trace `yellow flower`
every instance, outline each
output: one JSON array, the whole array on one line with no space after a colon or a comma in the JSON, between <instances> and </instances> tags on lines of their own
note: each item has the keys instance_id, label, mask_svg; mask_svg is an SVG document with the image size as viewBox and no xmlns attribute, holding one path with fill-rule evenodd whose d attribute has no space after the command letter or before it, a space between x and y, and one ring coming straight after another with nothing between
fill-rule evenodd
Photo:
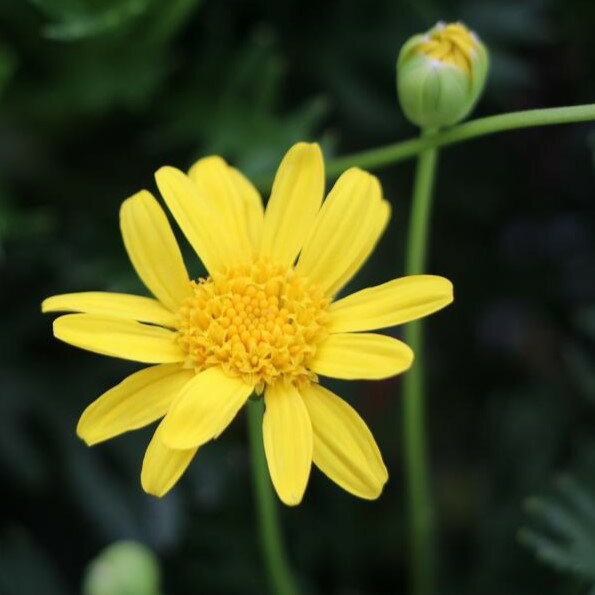
<instances>
[{"instance_id":1,"label":"yellow flower","mask_svg":"<svg viewBox=\"0 0 595 595\"><path fill-rule=\"evenodd\" d=\"M278 169L266 213L258 192L242 174L218 157L201 158L186 175L173 167L162 167L156 174L157 185L171 213L208 271L208 278L191 281L164 211L150 193L143 190L123 202L119 216L125 246L136 272L156 299L115 293L89 292L52 296L43 302L42 311L75 311L54 320L54 335L67 343L102 354L155 365L135 373L94 401L83 413L76 432L89 446L162 418L146 452L140 477L144 490L160 497L171 489L202 445L221 434L254 391L265 396L263 438L271 479L282 502L296 506L303 497L312 462L341 487L361 498L378 498L388 476L378 448L366 424L346 402L318 383L318 375L347 379L380 379L403 372L412 364L413 354L403 342L385 335L363 332L392 326L430 314L452 302L452 284L444 278L427 275L399 278L336 300L332 299L365 262L388 222L390 210L376 178L355 167L342 174L322 204L325 177L321 151L317 144L298 143L289 150Z\"/></svg>"}]
</instances>

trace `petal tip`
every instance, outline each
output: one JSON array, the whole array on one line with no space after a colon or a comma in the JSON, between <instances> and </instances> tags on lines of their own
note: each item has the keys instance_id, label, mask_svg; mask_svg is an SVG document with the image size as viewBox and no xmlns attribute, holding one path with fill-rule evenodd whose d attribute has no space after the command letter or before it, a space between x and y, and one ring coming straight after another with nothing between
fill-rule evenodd
<instances>
[{"instance_id":1,"label":"petal tip","mask_svg":"<svg viewBox=\"0 0 595 595\"><path fill-rule=\"evenodd\" d=\"M154 176L157 186L163 196L165 190L169 188L172 182L172 179L188 179L185 173L172 166L166 165L161 167L155 172Z\"/></svg>"},{"instance_id":2,"label":"petal tip","mask_svg":"<svg viewBox=\"0 0 595 595\"><path fill-rule=\"evenodd\" d=\"M370 501L374 501L378 499L379 499L383 492L384 486L385 484L383 483L376 488L372 490L367 494L366 495L362 495L362 499L363 498Z\"/></svg>"},{"instance_id":3,"label":"petal tip","mask_svg":"<svg viewBox=\"0 0 595 595\"><path fill-rule=\"evenodd\" d=\"M290 494L282 494L284 495L278 494L278 495L283 504L290 507L295 507L302 503L304 493L299 494L293 493Z\"/></svg>"},{"instance_id":4,"label":"petal tip","mask_svg":"<svg viewBox=\"0 0 595 595\"><path fill-rule=\"evenodd\" d=\"M167 165L163 165L156 170L154 174L156 178L171 173L175 174L179 173L179 170L173 166Z\"/></svg>"},{"instance_id":5,"label":"petal tip","mask_svg":"<svg viewBox=\"0 0 595 595\"><path fill-rule=\"evenodd\" d=\"M76 431L77 436L88 446L92 446L97 443L101 442L101 438L97 436L97 432L93 432L93 424L89 422L89 418L86 410L81 416L77 424Z\"/></svg>"},{"instance_id":6,"label":"petal tip","mask_svg":"<svg viewBox=\"0 0 595 595\"><path fill-rule=\"evenodd\" d=\"M408 346L409 350L405 358L405 362L406 368L402 371L404 372L410 369L413 364L415 360L415 354L412 349Z\"/></svg>"},{"instance_id":7,"label":"petal tip","mask_svg":"<svg viewBox=\"0 0 595 595\"><path fill-rule=\"evenodd\" d=\"M73 315L64 315L55 319L52 323L52 329L54 337L61 340L62 331L64 326L65 320L63 320L69 316Z\"/></svg>"},{"instance_id":8,"label":"petal tip","mask_svg":"<svg viewBox=\"0 0 595 595\"><path fill-rule=\"evenodd\" d=\"M373 481L370 477L364 489L360 488L359 492L353 491L352 493L358 497L366 500L373 501L379 499L383 492L385 486L388 480L388 474L385 467L382 476L376 476Z\"/></svg>"},{"instance_id":9,"label":"petal tip","mask_svg":"<svg viewBox=\"0 0 595 595\"><path fill-rule=\"evenodd\" d=\"M194 170L195 171L199 170L202 166L209 165L228 166L227 162L221 156L217 155L209 155L199 159L193 164L189 170L189 173Z\"/></svg>"},{"instance_id":10,"label":"petal tip","mask_svg":"<svg viewBox=\"0 0 595 595\"><path fill-rule=\"evenodd\" d=\"M92 433L79 422L76 431L77 436L84 442L86 446L90 447L96 444L102 440L93 437Z\"/></svg>"},{"instance_id":11,"label":"petal tip","mask_svg":"<svg viewBox=\"0 0 595 595\"><path fill-rule=\"evenodd\" d=\"M154 200L153 195L149 191L145 189L141 189L135 193L125 199L122 203L120 209L121 214L123 210L126 206L126 208L134 202L150 200Z\"/></svg>"},{"instance_id":12,"label":"petal tip","mask_svg":"<svg viewBox=\"0 0 595 595\"><path fill-rule=\"evenodd\" d=\"M305 156L322 159L322 150L319 144L316 142L309 143L304 141L300 141L291 146L286 155L296 155L301 154Z\"/></svg>"},{"instance_id":13,"label":"petal tip","mask_svg":"<svg viewBox=\"0 0 595 595\"><path fill-rule=\"evenodd\" d=\"M171 487L165 486L156 485L152 485L150 481L141 473L141 486L144 492L151 496L158 498L162 498L170 491Z\"/></svg>"}]
</instances>

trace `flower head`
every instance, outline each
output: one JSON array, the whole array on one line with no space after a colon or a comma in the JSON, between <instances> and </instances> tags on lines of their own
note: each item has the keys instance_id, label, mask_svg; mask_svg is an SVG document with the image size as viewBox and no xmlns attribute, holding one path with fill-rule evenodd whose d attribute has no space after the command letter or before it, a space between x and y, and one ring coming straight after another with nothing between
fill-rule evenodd
<instances>
[{"instance_id":1,"label":"flower head","mask_svg":"<svg viewBox=\"0 0 595 595\"><path fill-rule=\"evenodd\" d=\"M415 35L406 42L400 52L397 64L397 87L401 105L408 119L420 127L440 127L454 124L468 115L478 99L484 86L488 68L488 55L484 46L475 34L460 23L439 23L426 33Z\"/></svg>"},{"instance_id":2,"label":"flower head","mask_svg":"<svg viewBox=\"0 0 595 595\"><path fill-rule=\"evenodd\" d=\"M206 278L190 279L165 213L151 194L143 190L123 202L120 214L121 228L129 259L154 298L103 292L86 292L54 296L43 301L42 311L75 311L54 320L54 334L59 339L90 351L154 365L133 374L89 405L79 420L77 434L90 445L163 418L146 450L141 477L143 488L160 497L172 488L201 446L223 432L252 394L264 394L263 440L272 481L282 501L293 506L302 500L312 462L341 487L362 498L378 498L388 475L377 446L365 423L349 404L319 384L318 375L349 379L390 377L407 369L414 359L411 350L396 338L364 331L390 327L431 313L452 302L452 285L447 279L429 275L405 277L334 300L337 293L350 280L370 254L388 222L390 210L376 178L355 167L343 173L323 203L324 175L322 155L317 144L298 143L288 151L278 170L265 213L259 193L243 175L216 156L199 160L187 174L168 166L156 172L157 185L175 220L207 269Z\"/></svg>"}]
</instances>

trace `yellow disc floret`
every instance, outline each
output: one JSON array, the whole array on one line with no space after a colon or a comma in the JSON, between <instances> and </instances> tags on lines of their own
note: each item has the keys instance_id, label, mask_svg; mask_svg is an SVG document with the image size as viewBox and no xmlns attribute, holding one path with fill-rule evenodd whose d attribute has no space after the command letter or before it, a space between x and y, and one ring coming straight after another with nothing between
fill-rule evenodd
<instances>
[{"instance_id":1,"label":"yellow disc floret","mask_svg":"<svg viewBox=\"0 0 595 595\"><path fill-rule=\"evenodd\" d=\"M444 64L450 64L458 67L465 71L467 75L471 76L472 70L472 60L477 51L477 40L473 33L461 23L449 23L451 24L439 25L427 34L427 39L416 46L414 51L418 53L422 53Z\"/></svg>"},{"instance_id":2,"label":"yellow disc floret","mask_svg":"<svg viewBox=\"0 0 595 595\"><path fill-rule=\"evenodd\" d=\"M316 352L317 345L326 335L327 309L329 301L321 292L293 270L260 260L250 265L243 265L192 283L192 295L184 301L179 311L177 341L186 354L185 367L192 368L198 372L215 365L221 366L226 372L260 388L281 379L297 384L313 380L316 376L307 368Z\"/></svg>"}]
</instances>

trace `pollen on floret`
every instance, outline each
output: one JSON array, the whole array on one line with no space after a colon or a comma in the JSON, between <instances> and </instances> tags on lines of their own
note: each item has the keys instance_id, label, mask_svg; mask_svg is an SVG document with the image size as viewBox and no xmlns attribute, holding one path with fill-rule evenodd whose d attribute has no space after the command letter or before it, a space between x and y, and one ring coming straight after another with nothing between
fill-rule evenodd
<instances>
[{"instance_id":1,"label":"pollen on floret","mask_svg":"<svg viewBox=\"0 0 595 595\"><path fill-rule=\"evenodd\" d=\"M308 369L319 342L326 336L328 298L317 288L290 268L278 266L266 261L259 261L252 264L241 265L196 281L191 281L192 295L183 302L177 317L177 342L186 354L184 365L198 372L215 365L221 366L228 374L240 377L246 382L258 387L281 380L297 384L314 380L316 375Z\"/></svg>"}]
</instances>

